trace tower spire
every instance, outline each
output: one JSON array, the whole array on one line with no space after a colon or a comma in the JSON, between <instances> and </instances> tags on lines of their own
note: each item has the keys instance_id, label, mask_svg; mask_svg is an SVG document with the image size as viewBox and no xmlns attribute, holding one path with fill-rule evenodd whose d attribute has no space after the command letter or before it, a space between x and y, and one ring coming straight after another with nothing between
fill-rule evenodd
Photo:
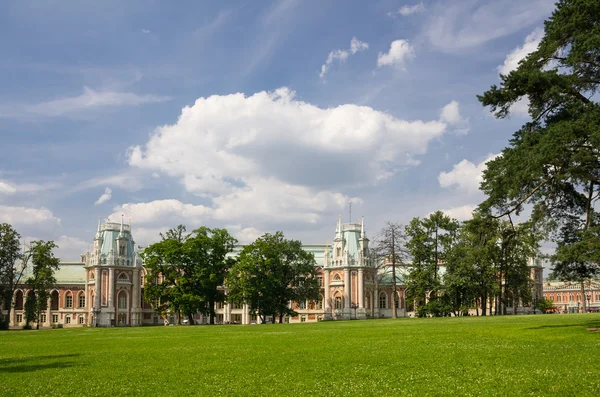
<instances>
[{"instance_id":1,"label":"tower spire","mask_svg":"<svg viewBox=\"0 0 600 397\"><path fill-rule=\"evenodd\" d=\"M341 237L341 215L339 215L338 218L336 225L336 239Z\"/></svg>"},{"instance_id":2,"label":"tower spire","mask_svg":"<svg viewBox=\"0 0 600 397\"><path fill-rule=\"evenodd\" d=\"M364 223L364 216L362 216L361 219L361 238L363 239L365 238Z\"/></svg>"}]
</instances>

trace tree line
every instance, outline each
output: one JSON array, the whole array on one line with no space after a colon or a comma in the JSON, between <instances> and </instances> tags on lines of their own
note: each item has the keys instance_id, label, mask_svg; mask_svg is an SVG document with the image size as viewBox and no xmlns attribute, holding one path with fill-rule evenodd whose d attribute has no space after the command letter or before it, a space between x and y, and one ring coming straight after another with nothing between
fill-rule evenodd
<instances>
[{"instance_id":1,"label":"tree line","mask_svg":"<svg viewBox=\"0 0 600 397\"><path fill-rule=\"evenodd\" d=\"M224 229L201 227L188 234L183 224L160 235L162 240L149 246L142 254L147 272L144 285L144 298L151 303L155 311L164 316L170 313L179 313L178 318L187 317L190 324L194 324L194 315L199 312L209 318L209 324L215 324L215 304L227 301L234 303L248 305L249 312L264 322L269 320L282 322L284 317L296 314L289 302L295 301L318 300L320 287L317 277L314 255L303 250L300 241L285 239L282 232L267 233L242 248L235 259L233 255L237 240ZM226 297L224 287L228 292Z\"/></svg>"},{"instance_id":2,"label":"tree line","mask_svg":"<svg viewBox=\"0 0 600 397\"><path fill-rule=\"evenodd\" d=\"M0 226L0 308L7 310L7 314L5 317L0 309L0 329L8 329L11 315L14 305L15 290L23 284L30 290L25 297L24 307L25 311L25 329L31 329L31 323L35 323L38 330L40 316L46 308L50 293L56 282L54 274L59 267L59 259L54 256L53 250L59 247L52 241L35 240L30 242L29 246L21 245L21 235L9 224L3 222Z\"/></svg>"}]
</instances>

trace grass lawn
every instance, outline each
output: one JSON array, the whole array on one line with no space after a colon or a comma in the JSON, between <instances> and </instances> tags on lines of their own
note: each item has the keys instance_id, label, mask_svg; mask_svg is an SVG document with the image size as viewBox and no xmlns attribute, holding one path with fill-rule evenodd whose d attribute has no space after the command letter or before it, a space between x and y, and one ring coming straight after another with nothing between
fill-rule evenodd
<instances>
[{"instance_id":1,"label":"grass lawn","mask_svg":"<svg viewBox=\"0 0 600 397\"><path fill-rule=\"evenodd\" d=\"M600 396L600 334L585 329L600 326L600 314L575 315L555 315L354 321L307 324L232 326L187 326L96 329L81 328L34 331L0 332L0 395L207 395L454 395L523 395Z\"/></svg>"}]
</instances>

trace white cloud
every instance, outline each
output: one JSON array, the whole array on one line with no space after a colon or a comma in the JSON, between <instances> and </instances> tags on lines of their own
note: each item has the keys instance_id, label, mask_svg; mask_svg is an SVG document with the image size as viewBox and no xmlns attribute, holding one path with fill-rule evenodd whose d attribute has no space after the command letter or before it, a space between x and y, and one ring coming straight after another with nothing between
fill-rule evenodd
<instances>
[{"instance_id":1,"label":"white cloud","mask_svg":"<svg viewBox=\"0 0 600 397\"><path fill-rule=\"evenodd\" d=\"M0 194L12 194L16 192L16 188L13 186L7 183L0 180Z\"/></svg>"},{"instance_id":2,"label":"white cloud","mask_svg":"<svg viewBox=\"0 0 600 397\"><path fill-rule=\"evenodd\" d=\"M270 93L262 92L249 96L238 94L201 98L192 106L184 108L176 124L158 127L145 145L131 148L128 162L132 167L179 179L187 191L203 198L201 206L166 200L154 203L124 204L124 211L140 208L132 217L139 224L141 216L150 222L153 217L169 213L181 214L191 211L194 215L185 215L196 221L234 222L267 230L264 226L292 222L300 224L315 224L325 214L338 213L352 198L339 192L348 187L372 186L389 177L399 170L416 163L415 157L426 152L429 142L445 133L447 124L437 121L404 121L365 106L347 105L324 109L297 100L290 90L282 88Z\"/></svg>"},{"instance_id":3,"label":"white cloud","mask_svg":"<svg viewBox=\"0 0 600 397\"><path fill-rule=\"evenodd\" d=\"M87 242L75 237L71 237L66 235L61 235L58 239L54 240L58 248L54 251L55 255L63 261L80 261L80 255L85 253L88 249L92 242Z\"/></svg>"},{"instance_id":4,"label":"white cloud","mask_svg":"<svg viewBox=\"0 0 600 397\"><path fill-rule=\"evenodd\" d=\"M171 228L185 220L189 223L198 225L210 218L211 209L201 205L184 204L178 200L172 199L166 200L157 200L145 203L127 203L114 208L109 218L115 220L120 219L122 213L126 219L130 219L134 224L149 225L159 223L163 223L172 224Z\"/></svg>"},{"instance_id":5,"label":"white cloud","mask_svg":"<svg viewBox=\"0 0 600 397\"><path fill-rule=\"evenodd\" d=\"M414 5L405 5L401 7L398 11L398 15L399 14L403 16L408 16L414 14L424 12L425 8L424 4L422 2Z\"/></svg>"},{"instance_id":6,"label":"white cloud","mask_svg":"<svg viewBox=\"0 0 600 397\"><path fill-rule=\"evenodd\" d=\"M470 205L465 205L451 208L447 209L442 209L441 211L452 218L456 219L459 221L465 221L471 219L473 211L478 207L472 204L468 204Z\"/></svg>"},{"instance_id":7,"label":"white cloud","mask_svg":"<svg viewBox=\"0 0 600 397\"><path fill-rule=\"evenodd\" d=\"M423 34L437 50L448 52L455 52L475 48L487 42L516 33L547 18L555 8L555 0L530 0L526 1L514 0L497 0L489 2L480 2L472 0L450 2L440 2L432 10L431 17L425 25Z\"/></svg>"},{"instance_id":8,"label":"white cloud","mask_svg":"<svg viewBox=\"0 0 600 397\"><path fill-rule=\"evenodd\" d=\"M83 93L78 96L57 99L33 105L26 105L2 111L0 108L0 116L9 117L43 116L50 117L71 116L83 112L99 108L107 107L130 106L135 106L150 103L154 103L167 101L171 99L170 97L150 95L139 95L127 92L101 91L96 91L88 87L84 87Z\"/></svg>"},{"instance_id":9,"label":"white cloud","mask_svg":"<svg viewBox=\"0 0 600 397\"><path fill-rule=\"evenodd\" d=\"M388 53L384 53L380 52L378 56L377 63L378 67L390 65L396 65L400 68L403 69L406 61L410 59L414 58L414 50L412 45L408 41L399 39L401 40L396 40L391 43Z\"/></svg>"},{"instance_id":10,"label":"white cloud","mask_svg":"<svg viewBox=\"0 0 600 397\"><path fill-rule=\"evenodd\" d=\"M325 62L321 67L320 78L324 78L328 71L332 63L337 60L341 63L346 61L350 55L353 55L360 51L365 50L369 48L369 44L361 41L354 37L351 40L350 47L348 50L344 49L344 50L337 49L330 52Z\"/></svg>"},{"instance_id":11,"label":"white cloud","mask_svg":"<svg viewBox=\"0 0 600 397\"><path fill-rule=\"evenodd\" d=\"M98 199L95 203L95 205L98 205L103 203L111 199L112 197L112 191L110 188L106 187L104 192Z\"/></svg>"},{"instance_id":12,"label":"white cloud","mask_svg":"<svg viewBox=\"0 0 600 397\"><path fill-rule=\"evenodd\" d=\"M18 184L0 180L0 194L7 194L5 195L22 193L27 194L33 194L52 189L56 188L60 185L53 183L43 183L45 184L28 183Z\"/></svg>"},{"instance_id":13,"label":"white cloud","mask_svg":"<svg viewBox=\"0 0 600 397\"><path fill-rule=\"evenodd\" d=\"M52 212L45 208L34 208L19 206L8 206L0 205L0 222L5 223L9 223L13 225L60 225L60 219L54 216Z\"/></svg>"},{"instance_id":14,"label":"white cloud","mask_svg":"<svg viewBox=\"0 0 600 397\"><path fill-rule=\"evenodd\" d=\"M464 134L468 133L469 129L469 121L461 116L460 111L459 102L453 100L442 108L440 116L440 121L457 128L456 131L457 133Z\"/></svg>"},{"instance_id":15,"label":"white cloud","mask_svg":"<svg viewBox=\"0 0 600 397\"><path fill-rule=\"evenodd\" d=\"M145 34L150 34L151 32L150 30L146 29L142 29L141 32Z\"/></svg>"},{"instance_id":16,"label":"white cloud","mask_svg":"<svg viewBox=\"0 0 600 397\"><path fill-rule=\"evenodd\" d=\"M255 241L256 239L264 234L254 227L250 227L244 228L240 225L226 225L225 228L237 239L239 244L249 244Z\"/></svg>"},{"instance_id":17,"label":"white cloud","mask_svg":"<svg viewBox=\"0 0 600 397\"><path fill-rule=\"evenodd\" d=\"M498 154L490 155L480 163L475 164L465 159L454 165L452 170L448 172L443 172L438 175L438 182L442 188L450 188L455 186L460 190L469 193L473 193L479 191L479 186L483 179L482 173L486 168L486 164L487 162L496 158Z\"/></svg>"},{"instance_id":18,"label":"white cloud","mask_svg":"<svg viewBox=\"0 0 600 397\"><path fill-rule=\"evenodd\" d=\"M532 52L537 49L544 35L543 29L539 28L528 35L525 40L523 45L516 48L513 51L507 55L503 64L497 67L498 73L506 75L513 71L518 68L519 62Z\"/></svg>"},{"instance_id":19,"label":"white cloud","mask_svg":"<svg viewBox=\"0 0 600 397\"><path fill-rule=\"evenodd\" d=\"M81 183L73 189L76 191L83 189L93 188L106 185L115 186L128 191L136 191L141 190L144 186L143 179L143 175L140 175L132 170L127 170L125 171L108 176L96 177L92 178Z\"/></svg>"},{"instance_id":20,"label":"white cloud","mask_svg":"<svg viewBox=\"0 0 600 397\"><path fill-rule=\"evenodd\" d=\"M519 116L524 117L528 117L529 115L529 100L527 97L523 97L510 106L509 110L510 114Z\"/></svg>"}]
</instances>

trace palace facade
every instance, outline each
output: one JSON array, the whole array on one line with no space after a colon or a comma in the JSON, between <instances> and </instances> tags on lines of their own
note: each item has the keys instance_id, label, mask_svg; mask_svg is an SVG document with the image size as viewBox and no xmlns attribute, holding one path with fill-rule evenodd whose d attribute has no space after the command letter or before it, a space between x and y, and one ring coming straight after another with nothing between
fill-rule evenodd
<instances>
[{"instance_id":1,"label":"palace facade","mask_svg":"<svg viewBox=\"0 0 600 397\"><path fill-rule=\"evenodd\" d=\"M581 283L556 281L546 281L544 284L544 297L553 303L553 311L561 313L600 312L600 279L592 279L584 282L583 289Z\"/></svg>"},{"instance_id":2,"label":"palace facade","mask_svg":"<svg viewBox=\"0 0 600 397\"><path fill-rule=\"evenodd\" d=\"M52 291L45 311L40 318L40 326L133 326L162 324L165 319L154 313L151 306L144 301L143 286L146 272L140 255L142 248L137 246L132 236L131 226L120 222L99 223L93 242L93 249L81 256L80 261L61 261L60 268L55 274L56 286ZM378 267L370 255L369 240L366 236L363 217L359 223L342 223L341 216L336 223L335 237L331 245L305 245L303 249L314 254L321 291L321 300L314 302L290 302L291 307L299 314L285 320L290 322L391 317L393 300L390 277L386 268ZM250 312L248 306L227 303L215 305L217 323L233 323L248 324L259 321ZM14 293L10 322L10 326L21 326L25 324L24 306L27 295L32 293L22 284ZM400 276L398 276L398 316L405 316L404 295ZM199 323L206 323L208 319L198 313L194 319ZM237 255L242 247L237 247L231 255ZM177 320L169 316L170 323Z\"/></svg>"}]
</instances>

